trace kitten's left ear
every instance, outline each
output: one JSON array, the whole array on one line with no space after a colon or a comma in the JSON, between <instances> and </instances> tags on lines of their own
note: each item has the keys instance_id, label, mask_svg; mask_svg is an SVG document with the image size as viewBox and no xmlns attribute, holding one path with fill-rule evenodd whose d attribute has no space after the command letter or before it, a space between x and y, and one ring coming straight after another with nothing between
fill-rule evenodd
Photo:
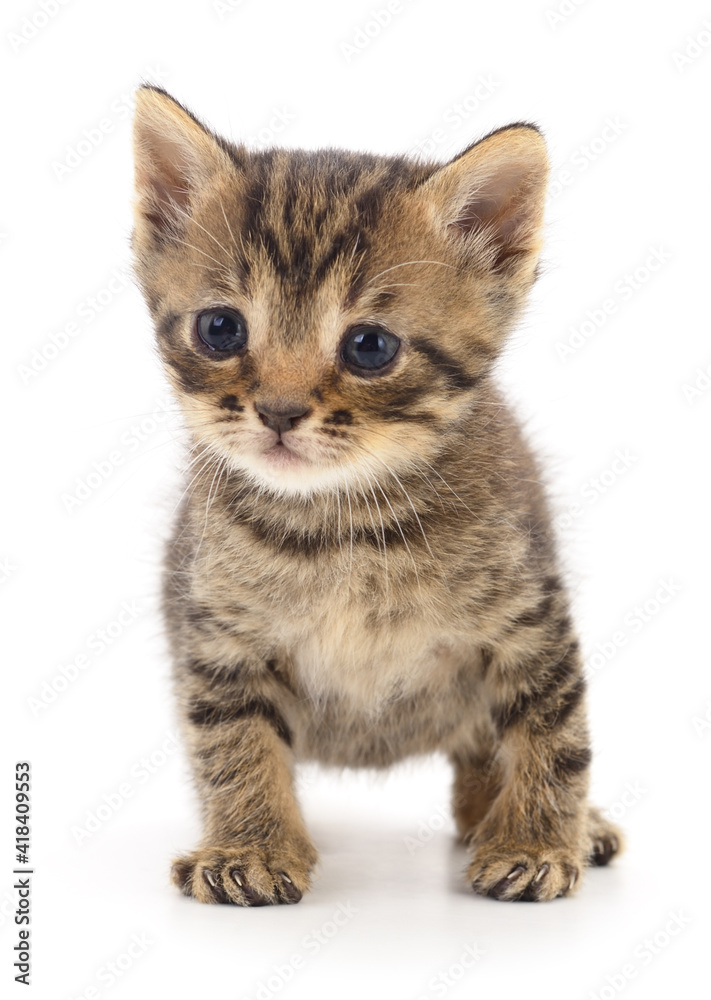
<instances>
[{"instance_id":1,"label":"kitten's left ear","mask_svg":"<svg viewBox=\"0 0 711 1000\"><path fill-rule=\"evenodd\" d=\"M438 219L452 238L463 238L461 247L465 254L468 249L480 256L484 245L488 245L492 266L502 268L528 263L526 270L533 270L541 242L545 195L549 166L544 139L536 127L528 124L516 124L496 131L473 145L434 173L420 189L426 193Z\"/></svg>"},{"instance_id":2,"label":"kitten's left ear","mask_svg":"<svg viewBox=\"0 0 711 1000\"><path fill-rule=\"evenodd\" d=\"M230 167L230 159L211 132L166 92L158 88L146 86L137 91L133 134L134 146L136 202L135 215L137 234L161 237L182 230L192 200L216 174Z\"/></svg>"}]
</instances>

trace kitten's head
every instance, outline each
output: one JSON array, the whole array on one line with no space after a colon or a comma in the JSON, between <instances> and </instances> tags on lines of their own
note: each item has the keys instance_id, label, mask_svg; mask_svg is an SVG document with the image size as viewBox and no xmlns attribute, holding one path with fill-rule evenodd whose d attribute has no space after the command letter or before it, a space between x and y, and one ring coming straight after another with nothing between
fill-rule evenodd
<instances>
[{"instance_id":1,"label":"kitten's head","mask_svg":"<svg viewBox=\"0 0 711 1000\"><path fill-rule=\"evenodd\" d=\"M335 150L251 152L215 136L165 92L147 86L138 92L135 125L136 190L134 244L138 276L155 320L161 353L195 439L264 488L305 495L343 485L367 491L374 481L424 468L485 396L491 367L534 279L539 249L548 165L543 138L534 126L516 125L494 132L445 165Z\"/></svg>"}]
</instances>

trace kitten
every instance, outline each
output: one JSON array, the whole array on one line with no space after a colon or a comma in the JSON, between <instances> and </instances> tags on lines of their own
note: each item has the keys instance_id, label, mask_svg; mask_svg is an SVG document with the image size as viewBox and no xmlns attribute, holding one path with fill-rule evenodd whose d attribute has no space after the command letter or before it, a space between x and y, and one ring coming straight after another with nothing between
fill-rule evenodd
<instances>
[{"instance_id":1,"label":"kitten","mask_svg":"<svg viewBox=\"0 0 711 1000\"><path fill-rule=\"evenodd\" d=\"M606 864L621 846L620 833L586 802L590 758L580 652L556 558L547 506L534 460L496 386L491 371L536 276L548 166L544 141L535 126L518 123L493 132L445 165L337 150L252 152L214 135L163 90L147 86L138 92L135 123L136 195L133 243L137 274L155 323L160 351L189 428L193 464L166 563L164 605L183 729L204 814L204 838L196 850L174 861L173 880L184 893L206 903L249 905L298 901L307 889L318 857L293 792L294 761L383 768L410 755L444 752L455 769L453 807L460 836L472 847L467 879L475 891L503 900L549 900L577 889L585 864Z\"/></svg>"}]
</instances>

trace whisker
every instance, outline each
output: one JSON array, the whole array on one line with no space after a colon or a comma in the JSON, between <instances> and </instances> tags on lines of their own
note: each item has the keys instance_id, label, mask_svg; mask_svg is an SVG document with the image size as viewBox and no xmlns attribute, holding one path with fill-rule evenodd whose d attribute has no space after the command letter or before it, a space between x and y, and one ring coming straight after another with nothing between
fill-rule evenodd
<instances>
[{"instance_id":1,"label":"whisker","mask_svg":"<svg viewBox=\"0 0 711 1000\"><path fill-rule=\"evenodd\" d=\"M177 237L173 234L169 234L168 238L175 242L183 245L203 255L217 264L219 268L229 275L229 270L224 263L218 260L211 255L190 243Z\"/></svg>"},{"instance_id":2,"label":"whisker","mask_svg":"<svg viewBox=\"0 0 711 1000\"><path fill-rule=\"evenodd\" d=\"M349 510L350 532L350 552L349 575L349 588L352 582L353 562L353 545L354 541L353 532L354 532L353 525L353 518L350 494L350 491L348 487L347 481L344 480L344 485L346 489L346 494Z\"/></svg>"},{"instance_id":3,"label":"whisker","mask_svg":"<svg viewBox=\"0 0 711 1000\"><path fill-rule=\"evenodd\" d=\"M226 253L229 258L234 261L234 259L230 253L216 237L203 226L192 216L177 205L175 207L178 212L208 235L224 253Z\"/></svg>"},{"instance_id":4,"label":"whisker","mask_svg":"<svg viewBox=\"0 0 711 1000\"><path fill-rule=\"evenodd\" d=\"M370 490L374 500L380 521L382 536L383 547L382 552L383 556L386 592L386 601L388 596L389 590L388 561L387 554L387 546L384 523L380 506L373 488L372 483L368 474L364 472L369 484Z\"/></svg>"},{"instance_id":5,"label":"whisker","mask_svg":"<svg viewBox=\"0 0 711 1000\"><path fill-rule=\"evenodd\" d=\"M418 586L419 590L420 586L419 574L417 569L417 565L398 518L387 495L380 484L376 479L376 485L382 494L392 514L401 536L406 549L412 562Z\"/></svg>"},{"instance_id":6,"label":"whisker","mask_svg":"<svg viewBox=\"0 0 711 1000\"><path fill-rule=\"evenodd\" d=\"M366 288L384 274L397 268L411 265L424 264L433 264L448 267L452 269L456 269L454 266L448 263L440 261L426 260L413 260L400 263L392 266L380 272L368 281L364 287Z\"/></svg>"}]
</instances>

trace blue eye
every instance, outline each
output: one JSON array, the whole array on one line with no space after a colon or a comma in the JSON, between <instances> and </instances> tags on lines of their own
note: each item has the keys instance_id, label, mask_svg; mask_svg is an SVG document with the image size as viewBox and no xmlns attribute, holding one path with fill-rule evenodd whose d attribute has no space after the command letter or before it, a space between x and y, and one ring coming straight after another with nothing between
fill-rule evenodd
<instances>
[{"instance_id":1,"label":"blue eye","mask_svg":"<svg viewBox=\"0 0 711 1000\"><path fill-rule=\"evenodd\" d=\"M342 359L350 368L362 371L376 371L385 367L396 355L401 342L398 337L381 327L375 326L361 326L353 329L345 341L342 348Z\"/></svg>"},{"instance_id":2,"label":"blue eye","mask_svg":"<svg viewBox=\"0 0 711 1000\"><path fill-rule=\"evenodd\" d=\"M196 325L197 333L201 341L212 351L223 354L233 354L239 351L246 345L247 337L246 322L239 312L231 309L216 309L204 311L197 316Z\"/></svg>"}]
</instances>

